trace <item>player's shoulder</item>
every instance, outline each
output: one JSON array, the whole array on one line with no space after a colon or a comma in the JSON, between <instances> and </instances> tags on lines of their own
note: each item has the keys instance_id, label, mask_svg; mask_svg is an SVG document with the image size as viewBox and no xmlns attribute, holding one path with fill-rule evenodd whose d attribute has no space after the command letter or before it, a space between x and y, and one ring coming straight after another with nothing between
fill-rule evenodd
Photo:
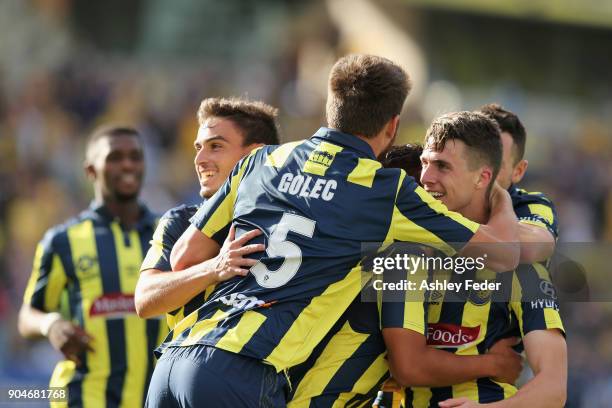
<instances>
[{"instance_id":1,"label":"player's shoulder","mask_svg":"<svg viewBox=\"0 0 612 408\"><path fill-rule=\"evenodd\" d=\"M55 245L58 241L66 238L69 229L73 228L93 218L89 210L85 210L77 215L69 218L63 222L55 225L46 230L40 243L46 247L51 247Z\"/></svg>"},{"instance_id":2,"label":"player's shoulder","mask_svg":"<svg viewBox=\"0 0 612 408\"><path fill-rule=\"evenodd\" d=\"M160 219L160 221L163 220L171 221L180 219L181 220L189 220L197 211L202 204L194 204L192 205L182 204L168 210L164 213Z\"/></svg>"},{"instance_id":3,"label":"player's shoulder","mask_svg":"<svg viewBox=\"0 0 612 408\"><path fill-rule=\"evenodd\" d=\"M552 200L541 191L529 191L523 188L515 187L517 186L512 186L509 191L511 197L521 200L525 200L546 201L552 204Z\"/></svg>"}]
</instances>

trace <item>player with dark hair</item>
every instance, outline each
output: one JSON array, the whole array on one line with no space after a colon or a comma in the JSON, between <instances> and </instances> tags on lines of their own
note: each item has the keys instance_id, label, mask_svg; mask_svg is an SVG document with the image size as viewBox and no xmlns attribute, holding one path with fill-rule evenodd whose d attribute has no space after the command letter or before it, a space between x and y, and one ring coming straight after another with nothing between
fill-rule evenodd
<instances>
[{"instance_id":1,"label":"player with dark hair","mask_svg":"<svg viewBox=\"0 0 612 408\"><path fill-rule=\"evenodd\" d=\"M474 249L473 242L516 242L516 223L507 193L499 188L492 197L492 216L487 225L480 225L448 211L399 169L382 169L376 158L392 145L399 125L399 115L409 89L407 74L398 66L385 58L366 55L352 55L341 58L332 69L328 86L327 120L330 127L321 129L310 139L278 146L263 146L239 162L222 188L198 210L189 228L173 248L171 259L174 270L184 269L215 256L233 224L238 235L256 229L263 231L267 241L266 253L244 278L235 278L218 284L202 306L178 324L159 350L175 362L185 358L193 362L191 371L183 373L172 372L164 403L173 405L200 404L210 401L221 407L284 406L287 388L286 370L304 361L357 296L361 288L361 247L363 242L411 241L426 243L452 256L461 245L465 254ZM487 262L496 269L503 270L515 267L518 261L518 246L490 252ZM180 383L182 400L178 401L172 385Z\"/></svg>"},{"instance_id":2,"label":"player with dark hair","mask_svg":"<svg viewBox=\"0 0 612 408\"><path fill-rule=\"evenodd\" d=\"M408 175L412 177L418 182L420 181L421 166L420 159L423 149L423 147L419 144L408 144L400 146L393 146L385 155L381 162L384 168L399 168L404 170Z\"/></svg>"},{"instance_id":3,"label":"player with dark hair","mask_svg":"<svg viewBox=\"0 0 612 408\"><path fill-rule=\"evenodd\" d=\"M534 378L518 391L513 384L491 378L483 378L447 387L424 388L414 387L406 390L406 407L427 407L437 404L442 407L474 407L484 403L506 400L513 406L564 406L567 371L566 346L563 334L563 327L553 291L543 291L541 287L552 287L548 273L540 263L529 265L521 265L517 270L496 275L489 270L469 270L460 277L442 270L434 272L433 280L444 279L451 282L470 279L475 282L494 280L500 283L502 290L478 290L465 288L457 292L438 290L432 291L428 300L427 342L431 346L464 355L480 355L487 351L494 342L504 337L516 318L528 360L535 374ZM426 190L438 198L451 210L455 210L476 222L484 222L489 218L488 189L500 167L501 157L501 145L497 135L497 146L493 147L495 138L494 132L481 132L482 129L498 127L493 121L478 113L458 112L439 117L428 130L421 159L422 165L421 182ZM466 122L473 123L478 116L482 126L466 126Z\"/></svg>"},{"instance_id":4,"label":"player with dark hair","mask_svg":"<svg viewBox=\"0 0 612 408\"><path fill-rule=\"evenodd\" d=\"M519 219L519 231L521 243L521 263L528 263L545 261L552 256L558 234L558 225L556 211L552 201L540 192L528 192L515 186L523 179L529 163L524 159L526 139L526 131L518 116L497 104L489 104L481 107L477 111L496 121L500 127L503 147L503 158L497 182L510 193L516 215Z\"/></svg>"},{"instance_id":5,"label":"player with dark hair","mask_svg":"<svg viewBox=\"0 0 612 408\"><path fill-rule=\"evenodd\" d=\"M92 406L142 406L154 364L153 349L167 333L167 327L157 319L145 320L139 319L135 312L133 297L140 266L158 220L138 199L144 172L143 149L141 138L136 130L128 127L105 127L93 132L87 145L85 168L87 176L94 186L95 198L89 208L76 217L49 230L37 247L32 274L26 289L19 317L19 332L26 337L47 337L52 346L64 355L64 359L58 363L50 381L50 386L64 388L67 393L66 404L73 407ZM68 315L59 314L61 299L68 299ZM58 401L57 406L66 405Z\"/></svg>"},{"instance_id":6,"label":"player with dark hair","mask_svg":"<svg viewBox=\"0 0 612 408\"><path fill-rule=\"evenodd\" d=\"M200 205L182 205L168 210L161 219L153 238L151 247L143 263L135 295L136 306L139 316L144 318L167 313L169 327L173 328L181 320L201 305L214 284L237 275L243 275L248 271L244 268L253 265L255 261L244 257L250 253L264 250L261 245L242 247L244 243L258 234L254 231L233 242L233 235L227 243L227 250L221 251L218 257L186 270L172 271L170 263L170 254L173 246L189 225L189 220L196 212ZM195 152L194 163L200 186L200 195L205 199L210 198L219 188L237 162L255 148L267 144L279 144L278 126L276 122L277 110L271 106L259 101L250 101L238 98L207 98L201 102L197 115L200 127L194 143Z\"/></svg>"}]
</instances>

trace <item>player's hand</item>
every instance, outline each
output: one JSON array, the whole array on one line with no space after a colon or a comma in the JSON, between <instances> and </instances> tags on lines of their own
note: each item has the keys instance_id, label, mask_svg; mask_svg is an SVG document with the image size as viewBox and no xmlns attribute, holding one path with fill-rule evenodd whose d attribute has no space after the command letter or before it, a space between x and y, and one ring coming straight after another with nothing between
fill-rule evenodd
<instances>
[{"instance_id":1,"label":"player's hand","mask_svg":"<svg viewBox=\"0 0 612 408\"><path fill-rule=\"evenodd\" d=\"M484 405L470 400L464 397L460 398L448 399L439 403L439 407L444 408L475 408L484 406Z\"/></svg>"},{"instance_id":2,"label":"player's hand","mask_svg":"<svg viewBox=\"0 0 612 408\"><path fill-rule=\"evenodd\" d=\"M218 282L224 281L236 276L246 276L251 266L255 265L258 261L253 259L247 258L244 256L257 252L265 251L265 245L261 244L255 244L245 245L248 242L263 233L257 229L243 234L240 238L236 239L234 226L232 224L228 236L215 260L215 274Z\"/></svg>"},{"instance_id":3,"label":"player's hand","mask_svg":"<svg viewBox=\"0 0 612 408\"><path fill-rule=\"evenodd\" d=\"M517 353L512 347L516 345L520 342L520 338L516 337L509 337L498 341L489 349L488 354L494 358L495 375L492 377L496 381L510 384L514 384L518 378L523 368L523 360L521 354Z\"/></svg>"},{"instance_id":4,"label":"player's hand","mask_svg":"<svg viewBox=\"0 0 612 408\"><path fill-rule=\"evenodd\" d=\"M491 207L497 207L501 201L506 200L511 200L508 192L504 189L503 189L496 181L491 189L490 198Z\"/></svg>"},{"instance_id":5,"label":"player's hand","mask_svg":"<svg viewBox=\"0 0 612 408\"><path fill-rule=\"evenodd\" d=\"M81 364L80 356L87 351L94 351L91 345L93 338L80 327L66 320L58 320L49 327L48 338L52 346L63 354L66 358L75 362L77 366Z\"/></svg>"}]
</instances>

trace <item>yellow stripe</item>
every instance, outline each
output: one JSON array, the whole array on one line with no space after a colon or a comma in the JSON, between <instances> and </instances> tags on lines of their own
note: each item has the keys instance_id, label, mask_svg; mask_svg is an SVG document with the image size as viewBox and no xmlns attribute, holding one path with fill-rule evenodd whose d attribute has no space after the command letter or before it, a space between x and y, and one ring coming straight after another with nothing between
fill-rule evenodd
<instances>
[{"instance_id":1,"label":"yellow stripe","mask_svg":"<svg viewBox=\"0 0 612 408\"><path fill-rule=\"evenodd\" d=\"M52 257L51 269L47 278L44 296L44 311L50 312L58 310L61 296L66 284L67 280L62 262L58 255L54 253ZM42 258L44 254L44 248L40 243L37 247L34 260L32 273L28 282L24 295L24 304L31 304L33 294L37 283L40 278L40 273Z\"/></svg>"},{"instance_id":2,"label":"yellow stripe","mask_svg":"<svg viewBox=\"0 0 612 408\"><path fill-rule=\"evenodd\" d=\"M150 246L140 268L140 272L141 271L154 268L155 266L164 255L164 249L165 245L163 239L166 232L166 229L170 220L168 219L162 219L158 224L155 230L151 241L150 242Z\"/></svg>"},{"instance_id":3,"label":"yellow stripe","mask_svg":"<svg viewBox=\"0 0 612 408\"><path fill-rule=\"evenodd\" d=\"M476 381L472 381L452 386L452 398L456 398L465 397L473 401L478 401L479 394L478 393L478 385Z\"/></svg>"},{"instance_id":4,"label":"yellow stripe","mask_svg":"<svg viewBox=\"0 0 612 408\"><path fill-rule=\"evenodd\" d=\"M219 321L220 322L228 317L228 313L220 310L217 310L211 318L204 320L200 321L193 325L187 338L182 342L180 346L188 346L196 344L198 341L218 325ZM193 315L197 315L197 310L188 317L188 318ZM180 324L184 322L178 323Z\"/></svg>"},{"instance_id":5,"label":"yellow stripe","mask_svg":"<svg viewBox=\"0 0 612 408\"><path fill-rule=\"evenodd\" d=\"M98 316L90 317L89 312L94 300L103 295L103 290L98 260L93 223L90 219L69 228L67 232L75 268L75 273L78 279L82 296L81 305L85 331L93 337L93 352L87 352L86 356L89 373L83 380L82 387L83 404L85 408L92 406L104 405L106 400L104 389L105 382L110 373L110 361L106 319ZM86 259L85 257L95 260L87 271L80 271L78 267L79 259Z\"/></svg>"},{"instance_id":6,"label":"yellow stripe","mask_svg":"<svg viewBox=\"0 0 612 408\"><path fill-rule=\"evenodd\" d=\"M181 333L193 326L197 322L198 316L198 312L197 310L185 317L180 320L176 318L175 324L173 328L173 333L172 340L176 339Z\"/></svg>"},{"instance_id":7,"label":"yellow stripe","mask_svg":"<svg viewBox=\"0 0 612 408\"><path fill-rule=\"evenodd\" d=\"M426 290L407 290L405 294L404 311L404 318L403 327L416 331L421 334L425 334L425 296ZM406 278L410 281L415 282L419 287L424 279L427 279L427 269L420 268L413 274L411 274Z\"/></svg>"},{"instance_id":8,"label":"yellow stripe","mask_svg":"<svg viewBox=\"0 0 612 408\"><path fill-rule=\"evenodd\" d=\"M510 384L497 382L498 381L493 381L497 384L503 389L504 395L504 399L507 399L515 395L518 391L516 387Z\"/></svg>"},{"instance_id":9,"label":"yellow stripe","mask_svg":"<svg viewBox=\"0 0 612 408\"><path fill-rule=\"evenodd\" d=\"M521 338L525 335L523 325L523 312L521 300L522 298L522 288L519 281L516 271L514 271L512 279L512 289L510 299L510 307L515 313L518 321L521 334Z\"/></svg>"},{"instance_id":10,"label":"yellow stripe","mask_svg":"<svg viewBox=\"0 0 612 408\"><path fill-rule=\"evenodd\" d=\"M543 204L529 204L528 207L531 213L539 216L545 219L548 223L552 225L554 222L554 218L552 210L550 207Z\"/></svg>"},{"instance_id":11,"label":"yellow stripe","mask_svg":"<svg viewBox=\"0 0 612 408\"><path fill-rule=\"evenodd\" d=\"M254 311L250 310L245 312L236 326L228 331L216 344L216 347L235 353L239 353L247 342L251 339L252 336L266 320L266 316Z\"/></svg>"},{"instance_id":12,"label":"yellow stripe","mask_svg":"<svg viewBox=\"0 0 612 408\"><path fill-rule=\"evenodd\" d=\"M394 233L393 239L394 238L400 241L415 242L430 246L442 251L446 254L450 256L454 255L456 251L448 244L433 233L411 221L399 210L397 206L394 206L392 222Z\"/></svg>"},{"instance_id":13,"label":"yellow stripe","mask_svg":"<svg viewBox=\"0 0 612 408\"><path fill-rule=\"evenodd\" d=\"M416 194L420 197L422 201L426 203L432 210L449 218L450 218L459 224L467 228L474 233L475 233L481 225L466 218L458 212L450 211L441 201L434 198L421 187L419 185L415 190Z\"/></svg>"},{"instance_id":14,"label":"yellow stripe","mask_svg":"<svg viewBox=\"0 0 612 408\"><path fill-rule=\"evenodd\" d=\"M365 187L371 188L373 184L374 179L376 175L376 171L382 167L382 164L379 162L374 160L363 158L359 158L357 166L353 170L347 177L347 181L356 184L361 185Z\"/></svg>"},{"instance_id":15,"label":"yellow stripe","mask_svg":"<svg viewBox=\"0 0 612 408\"><path fill-rule=\"evenodd\" d=\"M142 398L146 377L146 364L149 354L147 348L146 321L133 314L124 316L125 344L126 359L128 370L125 376L122 393L121 407L143 406ZM114 236L120 283L120 289L123 294L133 294L137 283L139 267L142 260L142 251L138 232L134 230L130 231L128 238L131 246L124 246L124 234L117 222L112 222L111 227Z\"/></svg>"},{"instance_id":16,"label":"yellow stripe","mask_svg":"<svg viewBox=\"0 0 612 408\"><path fill-rule=\"evenodd\" d=\"M480 326L480 331L478 337L472 345L467 347L458 349L455 354L460 355L478 355L479 351L476 345L483 341L487 333L487 327L491 306L491 302L489 301L482 305L476 305L469 301L465 301L461 325L465 327L475 327ZM474 401L478 401L478 385L476 381L470 381L464 383L452 386L453 392L453 398L466 397ZM485 274L487 270L479 271Z\"/></svg>"},{"instance_id":17,"label":"yellow stripe","mask_svg":"<svg viewBox=\"0 0 612 408\"><path fill-rule=\"evenodd\" d=\"M241 167L236 175L231 178L231 186L230 191L219 206L209 218L208 221L201 230L206 236L211 237L224 228L233 220L233 213L238 187L251 157L252 152L243 162Z\"/></svg>"},{"instance_id":18,"label":"yellow stripe","mask_svg":"<svg viewBox=\"0 0 612 408\"><path fill-rule=\"evenodd\" d=\"M430 388L426 387L412 387L413 394L412 407L415 408L425 408L429 407L429 403L432 397L432 393Z\"/></svg>"},{"instance_id":19,"label":"yellow stripe","mask_svg":"<svg viewBox=\"0 0 612 408\"><path fill-rule=\"evenodd\" d=\"M271 166L276 168L280 168L284 166L285 162L289 156L297 146L304 142L303 140L294 142L286 143L280 146L267 156L265 166Z\"/></svg>"},{"instance_id":20,"label":"yellow stripe","mask_svg":"<svg viewBox=\"0 0 612 408\"><path fill-rule=\"evenodd\" d=\"M39 243L36 248L34 259L32 272L31 274L25 290L24 295L23 304L31 304L31 300L36 286L36 284L40 277L40 267L42 262L42 258L44 254L44 247Z\"/></svg>"},{"instance_id":21,"label":"yellow stripe","mask_svg":"<svg viewBox=\"0 0 612 408\"><path fill-rule=\"evenodd\" d=\"M327 170L331 165L337 153L343 150L343 147L326 142L321 142L309 155L308 159L303 166L303 172L317 175L324 176ZM327 153L323 155L320 153Z\"/></svg>"},{"instance_id":22,"label":"yellow stripe","mask_svg":"<svg viewBox=\"0 0 612 408\"><path fill-rule=\"evenodd\" d=\"M313 298L309 305L304 308L277 346L265 360L276 368L277 372L300 363L306 360L315 346L320 342L340 316L359 293L361 286L361 265L357 265L349 272L345 278L328 286L322 294Z\"/></svg>"},{"instance_id":23,"label":"yellow stripe","mask_svg":"<svg viewBox=\"0 0 612 408\"><path fill-rule=\"evenodd\" d=\"M374 387L385 374L388 370L388 366L386 358L386 352L380 354L357 381L354 385L351 391L353 394L364 394Z\"/></svg>"},{"instance_id":24,"label":"yellow stripe","mask_svg":"<svg viewBox=\"0 0 612 408\"><path fill-rule=\"evenodd\" d=\"M548 329L553 329L557 328L564 332L565 331L562 322L559 312L551 308L544 308L544 315L546 327Z\"/></svg>"},{"instance_id":25,"label":"yellow stripe","mask_svg":"<svg viewBox=\"0 0 612 408\"><path fill-rule=\"evenodd\" d=\"M300 383L295 393L294 400L297 403L321 395L328 384L336 373L365 341L370 335L353 331L348 320L339 331L332 337L312 368L308 371ZM289 403L288 407L293 406Z\"/></svg>"},{"instance_id":26,"label":"yellow stripe","mask_svg":"<svg viewBox=\"0 0 612 408\"><path fill-rule=\"evenodd\" d=\"M51 377L49 386L54 387L65 388L70 381L73 377L76 370L76 367L74 362L68 360L64 360L57 363ZM50 404L51 408L61 408L68 407L67 400L63 402L51 402ZM69 391L65 389L66 393Z\"/></svg>"},{"instance_id":27,"label":"yellow stripe","mask_svg":"<svg viewBox=\"0 0 612 408\"><path fill-rule=\"evenodd\" d=\"M519 220L520 223L532 225L546 229L548 232L548 226L544 223L540 221L530 220Z\"/></svg>"}]
</instances>

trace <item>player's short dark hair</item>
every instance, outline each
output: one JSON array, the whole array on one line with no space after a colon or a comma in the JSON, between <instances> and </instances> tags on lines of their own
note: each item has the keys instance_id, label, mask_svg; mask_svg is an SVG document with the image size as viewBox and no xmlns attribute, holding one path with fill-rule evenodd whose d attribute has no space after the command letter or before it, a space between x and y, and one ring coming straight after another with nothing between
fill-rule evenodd
<instances>
[{"instance_id":1,"label":"player's short dark hair","mask_svg":"<svg viewBox=\"0 0 612 408\"><path fill-rule=\"evenodd\" d=\"M238 127L242 131L243 141L243 146L247 146L251 144L258 143L273 145L279 144L279 127L276 119L278 114L277 109L261 101L251 101L241 98L206 98L201 103L197 113L199 124L201 125L208 119L212 117L223 118L229 120Z\"/></svg>"},{"instance_id":2,"label":"player's short dark hair","mask_svg":"<svg viewBox=\"0 0 612 408\"><path fill-rule=\"evenodd\" d=\"M359 135L370 138L376 136L387 122L400 113L411 86L407 73L402 68L386 58L370 55L353 55L344 56L336 62L330 73L328 85L328 94L326 108L326 115L328 126L353 135Z\"/></svg>"},{"instance_id":3,"label":"player's short dark hair","mask_svg":"<svg viewBox=\"0 0 612 408\"><path fill-rule=\"evenodd\" d=\"M442 151L446 143L451 140L461 140L468 148L468 165L472 170L483 165L489 165L493 171L492 181L494 181L500 169L502 157L502 146L499 126L496 122L481 113L464 111L445 114L434 120L427 131L425 141L427 147L432 146L435 151Z\"/></svg>"},{"instance_id":4,"label":"player's short dark hair","mask_svg":"<svg viewBox=\"0 0 612 408\"><path fill-rule=\"evenodd\" d=\"M142 139L140 133L133 127L121 125L103 125L94 129L90 135L87 142L85 155L87 162L91 162L95 153L94 149L97 142L99 140L106 137L127 136L136 137L142 145Z\"/></svg>"},{"instance_id":5,"label":"player's short dark hair","mask_svg":"<svg viewBox=\"0 0 612 408\"><path fill-rule=\"evenodd\" d=\"M506 132L510 134L514 143L514 150L513 154L514 158L514 164L516 164L524 157L526 140L526 130L516 114L503 108L500 104L492 103L481 106L477 111L494 120L495 120L500 127L502 132Z\"/></svg>"},{"instance_id":6,"label":"player's short dark hair","mask_svg":"<svg viewBox=\"0 0 612 408\"><path fill-rule=\"evenodd\" d=\"M388 168L399 168L405 170L408 175L413 177L419 183L422 166L421 165L420 157L423 151L422 145L418 144L407 144L400 146L393 146L386 154L382 161L383 167Z\"/></svg>"}]
</instances>

